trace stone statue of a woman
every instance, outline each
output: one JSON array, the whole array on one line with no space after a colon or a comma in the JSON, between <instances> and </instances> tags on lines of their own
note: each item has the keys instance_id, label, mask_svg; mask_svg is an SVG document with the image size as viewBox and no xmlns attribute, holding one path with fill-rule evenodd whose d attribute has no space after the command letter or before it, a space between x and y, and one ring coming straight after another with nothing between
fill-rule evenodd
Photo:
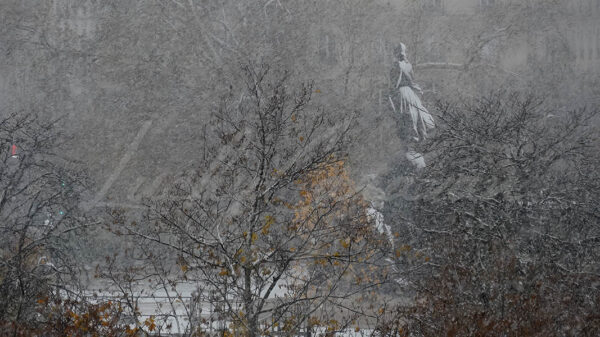
<instances>
[{"instance_id":1,"label":"stone statue of a woman","mask_svg":"<svg viewBox=\"0 0 600 337\"><path fill-rule=\"evenodd\" d=\"M404 112L411 116L412 128L411 137L406 137L405 140L412 138L412 141L419 141L427 136L427 130L435 127L432 116L423 105L415 91L421 93L421 89L417 84L413 82L413 72L412 65L408 62L405 45L401 43L394 51L396 59L392 68L391 79L393 83L392 93L389 99L395 113L400 114L399 119L402 121ZM419 168L425 167L423 156L411 149L408 143L409 149L405 156Z\"/></svg>"}]
</instances>

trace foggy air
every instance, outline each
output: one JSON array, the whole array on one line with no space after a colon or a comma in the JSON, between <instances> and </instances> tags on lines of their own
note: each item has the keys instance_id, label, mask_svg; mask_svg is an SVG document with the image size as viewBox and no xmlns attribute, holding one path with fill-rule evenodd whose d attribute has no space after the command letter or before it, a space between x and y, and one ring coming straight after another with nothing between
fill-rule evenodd
<instances>
[{"instance_id":1,"label":"foggy air","mask_svg":"<svg viewBox=\"0 0 600 337\"><path fill-rule=\"evenodd\" d=\"M600 0L579 0L1 0L0 13L0 336L282 336L600 336L600 141Z\"/></svg>"}]
</instances>

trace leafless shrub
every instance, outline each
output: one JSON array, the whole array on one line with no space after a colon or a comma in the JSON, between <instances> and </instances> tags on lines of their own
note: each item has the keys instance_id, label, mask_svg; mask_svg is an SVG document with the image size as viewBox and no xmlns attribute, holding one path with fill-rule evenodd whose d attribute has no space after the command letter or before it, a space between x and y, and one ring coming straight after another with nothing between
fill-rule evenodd
<instances>
[{"instance_id":1,"label":"leafless shrub","mask_svg":"<svg viewBox=\"0 0 600 337\"><path fill-rule=\"evenodd\" d=\"M545 336L549 335L588 336L596 335L600 329L599 307L600 297L599 243L598 204L600 200L597 114L584 110L563 113L546 109L543 103L532 98L514 94L496 93L486 98L454 106L441 106L438 118L440 128L424 147L431 157L429 166L417 176L410 188L417 197L408 202L409 213L397 214L398 225L405 237L426 259L416 266L404 264L416 292L415 305L400 310L406 329L415 335L436 336Z\"/></svg>"}]
</instances>

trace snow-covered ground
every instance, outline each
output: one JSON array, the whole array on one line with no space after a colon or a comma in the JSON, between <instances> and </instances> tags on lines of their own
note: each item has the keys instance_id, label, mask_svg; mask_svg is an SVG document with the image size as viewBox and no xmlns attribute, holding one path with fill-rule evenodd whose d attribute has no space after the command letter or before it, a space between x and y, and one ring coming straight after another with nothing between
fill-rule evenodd
<instances>
[{"instance_id":1,"label":"snow-covered ground","mask_svg":"<svg viewBox=\"0 0 600 337\"><path fill-rule=\"evenodd\" d=\"M210 334L217 333L230 326L230 322L220 320L217 305L207 301L194 301L198 298L195 285L191 283L182 283L167 291L163 289L155 290L148 288L133 289L135 294L129 301L138 307L139 321L143 323L146 319L153 317L156 327L154 332L164 335L172 335L176 336L189 333L190 329L196 329L200 328ZM96 288L90 287L83 295L91 302L119 301L123 306L127 306L127 300L118 289L98 287L101 282L96 282ZM342 337L364 337L373 335L373 329L362 329L357 331L353 328L347 330L339 331L334 335ZM311 336L324 336L327 332L326 327L313 327ZM273 332L272 336L278 336L277 332ZM307 336L304 331L300 336ZM134 322L128 322L134 327Z\"/></svg>"}]
</instances>

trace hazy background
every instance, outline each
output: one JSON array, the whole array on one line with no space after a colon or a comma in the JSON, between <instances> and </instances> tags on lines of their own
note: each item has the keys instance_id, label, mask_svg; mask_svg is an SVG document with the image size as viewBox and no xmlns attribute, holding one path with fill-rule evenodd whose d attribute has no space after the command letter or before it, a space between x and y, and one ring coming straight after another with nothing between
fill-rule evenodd
<instances>
[{"instance_id":1,"label":"hazy background","mask_svg":"<svg viewBox=\"0 0 600 337\"><path fill-rule=\"evenodd\" d=\"M152 317L168 298L171 308L160 325L169 326L168 317L185 317L191 322L221 313L212 305L243 298L251 322L257 323L263 288L272 290L279 281L304 280L297 271L311 270L309 279L296 294L325 293L302 309L306 325L315 308L332 317L344 312L357 294L372 305L360 314L387 329L408 328L409 335L535 335L595 336L600 329L600 229L599 122L600 84L600 0L0 0L0 139L3 143L0 217L0 331L46 328L61 336L68 334L52 317L65 318L100 316L84 300L57 306L66 289L76 298L100 289L103 297L116 288L120 300L114 327L101 319L95 327L129 331L131 322L154 331ZM426 139L414 141L410 115L393 112L388 99L399 77L391 78L395 49L403 42L422 92L419 96L437 124ZM173 297L155 294L177 293L179 285L190 309L185 316ZM334 268L343 249L365 249L366 258L346 252L347 265ZM229 305L229 318L217 317L223 323L246 320L244 313ZM413 151L425 154L426 168L416 168L406 157ZM332 288L346 293L336 311L328 306ZM271 318L296 317L296 295L282 314L273 313ZM314 214L327 230L314 230ZM147 304L139 312L138 301L143 294ZM255 79L270 67L266 81ZM299 95L289 94L299 88L311 88ZM345 269L359 265L347 278Z\"/></svg>"},{"instance_id":2,"label":"hazy background","mask_svg":"<svg viewBox=\"0 0 600 337\"><path fill-rule=\"evenodd\" d=\"M353 174L359 179L366 174L382 175L392 170L393 162L402 156L393 114L387 102L394 47L401 41L408 47L408 57L415 68L417 82L424 88L424 100L435 116L434 103L439 100L450 101L508 88L535 93L560 110L599 104L600 43L600 1L592 0L394 0L387 1L347 0L331 1L277 0L245 1L143 0L1 0L0 5L0 112L4 114L15 111L35 111L49 118L61 118L61 129L69 138L56 152L84 163L95 183L89 199L101 204L136 205L142 196L157 194L167 177L188 167L202 154L204 122L223 94L239 88L239 69L242 62L267 63L274 68L290 69L296 81L314 81L314 100L335 111L358 112L363 137L351 155Z\"/></svg>"}]
</instances>

